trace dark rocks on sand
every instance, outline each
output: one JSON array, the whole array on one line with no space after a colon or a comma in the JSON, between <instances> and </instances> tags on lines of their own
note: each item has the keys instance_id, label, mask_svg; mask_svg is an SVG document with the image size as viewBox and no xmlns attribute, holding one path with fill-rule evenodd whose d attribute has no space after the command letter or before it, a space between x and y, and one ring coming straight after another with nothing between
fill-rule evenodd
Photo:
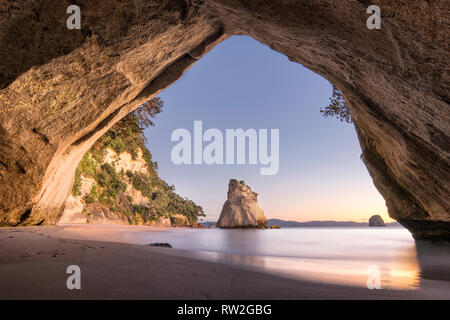
<instances>
[{"instance_id":1,"label":"dark rocks on sand","mask_svg":"<svg viewBox=\"0 0 450 320\"><path fill-rule=\"evenodd\" d=\"M174 248L168 243L152 243L148 245L151 246L160 247L169 248Z\"/></svg>"}]
</instances>

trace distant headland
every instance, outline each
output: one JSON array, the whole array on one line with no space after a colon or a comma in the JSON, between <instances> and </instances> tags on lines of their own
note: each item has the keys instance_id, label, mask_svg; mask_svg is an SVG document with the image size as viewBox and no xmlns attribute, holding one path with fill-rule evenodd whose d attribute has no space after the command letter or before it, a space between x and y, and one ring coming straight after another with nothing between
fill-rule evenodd
<instances>
[{"instance_id":1,"label":"distant headland","mask_svg":"<svg viewBox=\"0 0 450 320\"><path fill-rule=\"evenodd\" d=\"M342 221L335 221L331 220L327 221L311 221L301 222L289 220L273 219L266 219L269 227L275 226L279 226L282 228L288 228L311 227L368 227L370 223L366 222ZM209 221L199 223L205 227L211 228L215 227L216 223L210 221ZM392 222L390 223L385 223L386 226L402 226L397 222Z\"/></svg>"}]
</instances>

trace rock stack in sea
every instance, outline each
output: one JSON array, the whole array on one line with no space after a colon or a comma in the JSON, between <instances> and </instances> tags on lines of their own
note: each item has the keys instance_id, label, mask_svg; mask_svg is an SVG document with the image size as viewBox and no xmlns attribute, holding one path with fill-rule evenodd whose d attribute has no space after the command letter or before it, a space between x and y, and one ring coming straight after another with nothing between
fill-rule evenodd
<instances>
[{"instance_id":1,"label":"rock stack in sea","mask_svg":"<svg viewBox=\"0 0 450 320\"><path fill-rule=\"evenodd\" d=\"M227 199L224 203L220 217L217 222L216 226L222 228L268 228L267 220L262 209L259 206L257 200L257 193L253 192L250 187L246 185L244 181L239 181L235 179L231 179L229 185Z\"/></svg>"},{"instance_id":2,"label":"rock stack in sea","mask_svg":"<svg viewBox=\"0 0 450 320\"><path fill-rule=\"evenodd\" d=\"M384 221L383 220L380 215L374 215L370 217L369 222L369 226L372 227L382 226L386 226Z\"/></svg>"}]
</instances>

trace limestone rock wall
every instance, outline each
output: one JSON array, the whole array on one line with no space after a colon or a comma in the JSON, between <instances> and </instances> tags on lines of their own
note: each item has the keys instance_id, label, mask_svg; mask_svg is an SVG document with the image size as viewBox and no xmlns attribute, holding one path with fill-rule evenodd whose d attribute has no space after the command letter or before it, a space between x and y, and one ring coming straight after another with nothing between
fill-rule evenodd
<instances>
[{"instance_id":1,"label":"limestone rock wall","mask_svg":"<svg viewBox=\"0 0 450 320\"><path fill-rule=\"evenodd\" d=\"M65 26L68 1L3 1L0 6L0 123L0 225L50 224L58 221L63 204L71 189L71 178L83 154L109 127L130 111L178 79L187 68L216 44L232 34L249 35L327 78L343 92L349 103L363 152L362 157L377 188L386 200L390 216L410 229L416 239L450 240L450 171L449 46L450 15L448 1L333 0L267 1L222 0L100 1L78 0L82 13L82 30L69 31ZM366 8L371 4L380 5L382 14L382 30L367 30L366 25Z\"/></svg>"},{"instance_id":2,"label":"limestone rock wall","mask_svg":"<svg viewBox=\"0 0 450 320\"><path fill-rule=\"evenodd\" d=\"M229 183L227 198L224 204L219 218L216 224L217 227L224 228L268 228L267 221L263 211L259 206L257 200L257 193L253 192L250 187L232 178Z\"/></svg>"},{"instance_id":3,"label":"limestone rock wall","mask_svg":"<svg viewBox=\"0 0 450 320\"><path fill-rule=\"evenodd\" d=\"M167 86L178 79L188 67L224 37L221 24L212 16L196 6L189 6L183 1L128 1L110 0L98 2L87 0L78 1L82 14L82 30L70 30L66 29L66 9L71 3L67 1L20 1L12 2L0 1L0 55L3 59L0 68L0 137L0 225L20 225L53 224L59 220L65 200L70 193L74 172L83 155L103 133L129 112L150 99Z\"/></svg>"},{"instance_id":4,"label":"limestone rock wall","mask_svg":"<svg viewBox=\"0 0 450 320\"><path fill-rule=\"evenodd\" d=\"M125 177L126 190L118 195L118 200L113 206L100 202L94 198L92 203L86 203L86 196L91 193L92 188L100 189L95 179L81 175L81 189L79 195L70 194L64 202L63 211L58 224L81 224L85 223L98 224L123 224L127 225L131 222L125 213L130 214L133 210L133 205L145 206L149 203L149 199L143 195L140 191L135 189L130 181ZM133 160L131 155L127 152L123 152L119 154L108 148L104 157L104 163L110 164L117 173L130 171L134 173L139 172L147 173L147 165L145 161L142 157L142 153L139 149L137 159ZM154 225L160 225L171 226L170 219L164 218L154 222Z\"/></svg>"}]
</instances>

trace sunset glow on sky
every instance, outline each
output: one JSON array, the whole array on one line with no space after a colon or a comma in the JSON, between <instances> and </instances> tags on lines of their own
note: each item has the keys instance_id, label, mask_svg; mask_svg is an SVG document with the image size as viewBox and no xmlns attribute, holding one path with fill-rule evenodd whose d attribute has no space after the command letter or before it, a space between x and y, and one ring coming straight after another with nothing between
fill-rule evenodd
<instances>
[{"instance_id":1,"label":"sunset glow on sky","mask_svg":"<svg viewBox=\"0 0 450 320\"><path fill-rule=\"evenodd\" d=\"M291 62L284 56L248 37L231 37L210 52L185 73L182 78L159 95L165 103L163 112L157 116L154 127L147 129L148 146L158 164L160 176L170 184L174 185L178 193L193 200L204 208L208 222L217 220L226 197L229 178L244 180L259 196L259 202L267 217L299 221L322 220L351 220L360 222L367 221L372 214L380 214L386 221L390 222L384 200L374 186L371 178L360 157L361 151L353 124L342 123L336 119L324 119L319 110L328 103L332 88L327 80L298 64ZM170 140L171 133L178 128L186 128L192 132L194 120L202 120L205 128L216 128L220 130L240 128L278 128L280 132L280 168L278 174L271 176L260 176L259 165L174 165L170 157L171 150L175 143Z\"/></svg>"}]
</instances>

